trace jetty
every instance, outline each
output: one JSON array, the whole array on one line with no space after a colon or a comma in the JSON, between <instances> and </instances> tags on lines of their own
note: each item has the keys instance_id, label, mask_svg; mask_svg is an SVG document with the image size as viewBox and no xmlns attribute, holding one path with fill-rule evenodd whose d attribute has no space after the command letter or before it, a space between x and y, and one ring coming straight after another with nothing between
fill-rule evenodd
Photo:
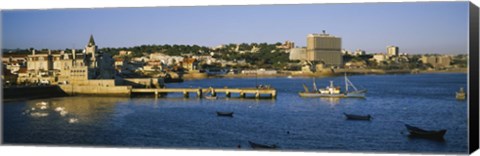
<instances>
[{"instance_id":1,"label":"jetty","mask_svg":"<svg viewBox=\"0 0 480 156\"><path fill-rule=\"evenodd\" d=\"M217 93L224 93L226 97L231 97L233 93L234 94L239 94L240 98L244 98L247 97L247 94L252 95L256 98L260 98L262 94L263 95L267 95L272 98L276 98L277 94L276 89L272 88L213 88L209 87L211 88L132 88L131 91L132 94L139 93L151 93L155 95L155 97L157 97L161 94L170 93L182 93L185 98L187 98L192 94L196 94L198 98L203 98L204 93L210 93L212 97L213 96L216 97Z\"/></svg>"}]
</instances>

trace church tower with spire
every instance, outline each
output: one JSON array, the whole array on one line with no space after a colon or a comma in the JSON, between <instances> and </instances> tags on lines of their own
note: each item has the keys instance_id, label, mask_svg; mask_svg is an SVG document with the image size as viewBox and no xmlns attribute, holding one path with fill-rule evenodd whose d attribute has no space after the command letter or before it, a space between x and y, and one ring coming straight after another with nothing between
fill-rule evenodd
<instances>
[{"instance_id":1,"label":"church tower with spire","mask_svg":"<svg viewBox=\"0 0 480 156\"><path fill-rule=\"evenodd\" d=\"M95 51L96 53L98 47L97 46L95 43L93 36L94 35L90 35L90 38L88 43L85 49L85 53L88 54L95 54Z\"/></svg>"},{"instance_id":2,"label":"church tower with spire","mask_svg":"<svg viewBox=\"0 0 480 156\"><path fill-rule=\"evenodd\" d=\"M97 48L98 48L94 40L93 35L90 35L89 41L86 46L84 52L87 57L85 58L90 59L87 62L88 66L91 68L96 68L97 66Z\"/></svg>"}]
</instances>

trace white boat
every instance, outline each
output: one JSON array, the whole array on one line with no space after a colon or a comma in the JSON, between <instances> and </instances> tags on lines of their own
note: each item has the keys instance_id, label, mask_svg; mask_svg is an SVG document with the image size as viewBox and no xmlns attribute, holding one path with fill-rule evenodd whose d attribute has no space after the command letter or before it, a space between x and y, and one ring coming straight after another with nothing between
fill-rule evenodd
<instances>
[{"instance_id":1,"label":"white boat","mask_svg":"<svg viewBox=\"0 0 480 156\"><path fill-rule=\"evenodd\" d=\"M311 93L305 85L304 86L305 91L303 92L299 92L300 97L324 97L345 98L365 98L365 93L366 95L367 90L358 90L353 84L347 77L345 73L345 90L346 91L342 92L339 86L334 86L333 81L330 81L330 85L325 88L319 89L317 89L316 84L314 79L313 84L313 90ZM353 90L349 90L349 86L353 88Z\"/></svg>"},{"instance_id":2,"label":"white boat","mask_svg":"<svg viewBox=\"0 0 480 156\"><path fill-rule=\"evenodd\" d=\"M212 100L216 100L217 98L217 96L213 96L209 95L210 96L205 96L206 99Z\"/></svg>"},{"instance_id":3,"label":"white boat","mask_svg":"<svg viewBox=\"0 0 480 156\"><path fill-rule=\"evenodd\" d=\"M456 91L456 99L459 100L465 100L466 96L465 92L464 91L463 87L461 88L460 89L457 93Z\"/></svg>"},{"instance_id":4,"label":"white boat","mask_svg":"<svg viewBox=\"0 0 480 156\"><path fill-rule=\"evenodd\" d=\"M207 99L212 100L216 100L217 98L216 94L214 93L216 92L214 92L212 87L209 87L209 89L210 95L205 95L204 97Z\"/></svg>"}]
</instances>

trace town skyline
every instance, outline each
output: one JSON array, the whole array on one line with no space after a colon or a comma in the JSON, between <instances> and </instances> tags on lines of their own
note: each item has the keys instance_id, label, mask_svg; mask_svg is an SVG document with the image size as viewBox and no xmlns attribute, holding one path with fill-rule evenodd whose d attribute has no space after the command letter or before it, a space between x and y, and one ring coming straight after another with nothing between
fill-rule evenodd
<instances>
[{"instance_id":1,"label":"town skyline","mask_svg":"<svg viewBox=\"0 0 480 156\"><path fill-rule=\"evenodd\" d=\"M436 3L429 2L425 3L393 3L371 4L327 4L305 5L266 5L244 6L170 7L140 8L80 9L31 10L3 11L2 48L10 49L23 48L50 49L83 48L85 38L93 33L100 48L107 47L129 47L152 44L159 45L167 44L194 45L213 47L223 44L238 43L271 43L282 42L287 40L292 41L299 47L305 46L305 37L312 33L320 33L325 29L329 34L342 38L342 48L348 50L362 49L370 53L386 52L386 47L392 45L400 47L400 53L419 54L431 53L448 54L467 54L467 12L463 11L469 4L465 2L442 2ZM382 21L379 23L367 23L373 20ZM146 15L159 18L145 18ZM383 11L385 15L377 15ZM413 13L418 16L412 18ZM299 19L288 17L300 17ZM330 14L325 15L321 12ZM403 15L394 15L399 13Z\"/></svg>"}]
</instances>

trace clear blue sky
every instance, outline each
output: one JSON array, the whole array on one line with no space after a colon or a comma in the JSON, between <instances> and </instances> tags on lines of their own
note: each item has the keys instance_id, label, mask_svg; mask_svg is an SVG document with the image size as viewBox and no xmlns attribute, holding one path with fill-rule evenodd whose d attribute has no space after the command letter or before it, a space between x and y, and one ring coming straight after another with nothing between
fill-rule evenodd
<instances>
[{"instance_id":1,"label":"clear blue sky","mask_svg":"<svg viewBox=\"0 0 480 156\"><path fill-rule=\"evenodd\" d=\"M11 10L2 12L2 40L3 48L26 48L33 47L37 49L48 48L52 49L77 48L83 48L88 41L89 35L93 34L98 47L127 47L145 44L195 44L205 46L214 46L222 44L235 43L267 42L272 43L288 40L295 42L297 46L306 46L306 35L310 33L319 33L324 30L331 34L342 38L342 47L348 50L363 49L370 53L383 52L389 44L399 46L401 52L414 53L442 53L446 54L467 53L468 29L468 2L422 2L420 3L390 3L324 4L237 6L183 7L127 8L33 10Z\"/></svg>"}]
</instances>

